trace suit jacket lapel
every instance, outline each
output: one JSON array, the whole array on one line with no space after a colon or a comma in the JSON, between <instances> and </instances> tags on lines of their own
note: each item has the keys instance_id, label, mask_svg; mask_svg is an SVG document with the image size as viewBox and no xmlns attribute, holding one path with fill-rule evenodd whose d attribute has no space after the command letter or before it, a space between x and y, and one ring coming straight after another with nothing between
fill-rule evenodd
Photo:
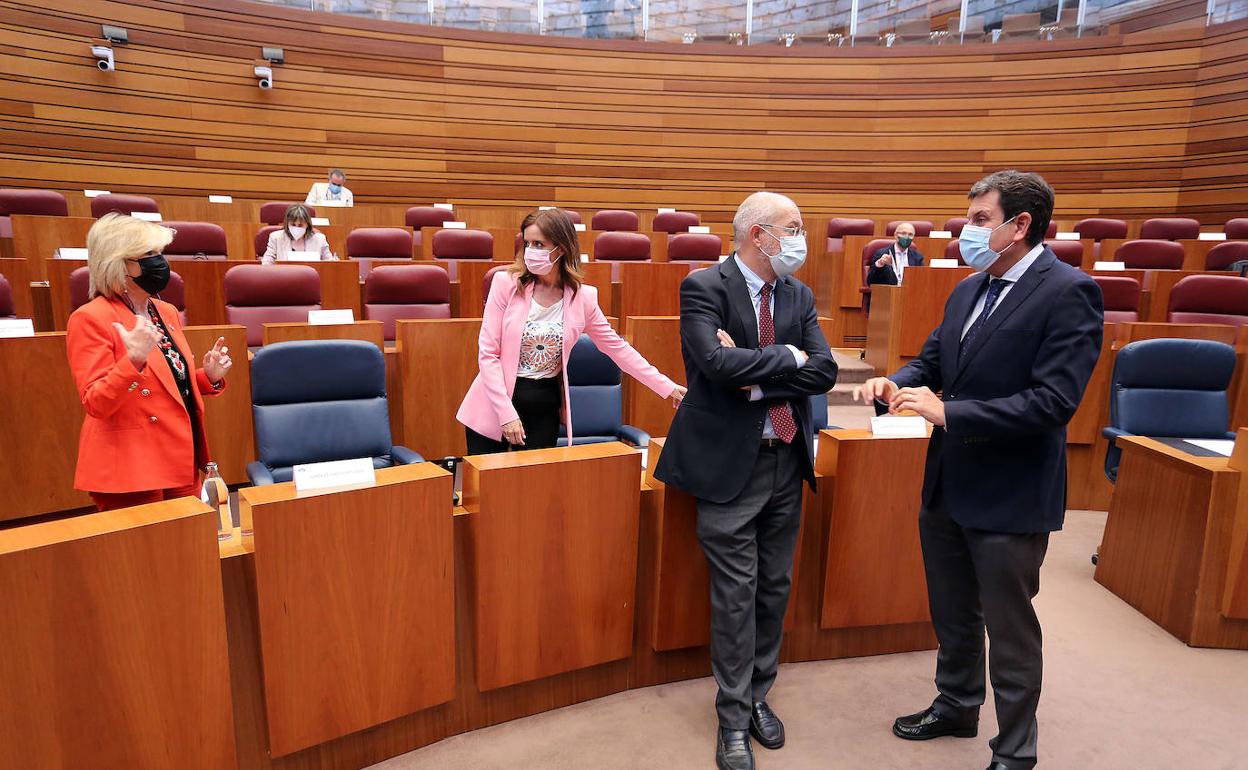
<instances>
[{"instance_id":1,"label":"suit jacket lapel","mask_svg":"<svg viewBox=\"0 0 1248 770\"><path fill-rule=\"evenodd\" d=\"M941 348L942 356L942 370L957 374L959 351L961 340L960 336L968 315L973 309L975 301L981 294L990 276L981 274L965 280L967 285L974 284L974 289L964 292L957 304L946 317L944 323L949 329L942 328ZM946 379L946 387L952 383L952 376Z\"/></svg>"},{"instance_id":2,"label":"suit jacket lapel","mask_svg":"<svg viewBox=\"0 0 1248 770\"><path fill-rule=\"evenodd\" d=\"M955 377L949 384L954 384L991 335L1034 291L1044 279L1055 258L1052 252L1046 247L1031 266L998 304L986 321L968 348L961 352Z\"/></svg>"},{"instance_id":3,"label":"suit jacket lapel","mask_svg":"<svg viewBox=\"0 0 1248 770\"><path fill-rule=\"evenodd\" d=\"M183 404L182 396L177 386L176 381L163 352L158 345L149 352L146 363L147 370L155 376L179 404ZM113 311L119 322L129 331L135 327L137 314L131 312L129 307L123 302L116 300L110 300ZM184 356L186 355L185 340L175 340Z\"/></svg>"},{"instance_id":4,"label":"suit jacket lapel","mask_svg":"<svg viewBox=\"0 0 1248 770\"><path fill-rule=\"evenodd\" d=\"M749 289L742 274L736 264L736 256L734 252L719 266L721 277L724 281L730 304L746 332L746 347L755 349L759 348L758 323Z\"/></svg>"}]
</instances>

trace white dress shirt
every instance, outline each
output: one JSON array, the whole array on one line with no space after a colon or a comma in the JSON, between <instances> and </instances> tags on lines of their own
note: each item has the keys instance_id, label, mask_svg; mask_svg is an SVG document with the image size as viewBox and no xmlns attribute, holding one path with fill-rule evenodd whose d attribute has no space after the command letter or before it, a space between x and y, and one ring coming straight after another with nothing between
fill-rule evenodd
<instances>
[{"instance_id":1,"label":"white dress shirt","mask_svg":"<svg viewBox=\"0 0 1248 770\"><path fill-rule=\"evenodd\" d=\"M330 191L328 182L319 182L313 184L304 202L309 205L336 205L346 207L353 207L353 195L350 189L343 186L337 194Z\"/></svg>"},{"instance_id":2,"label":"white dress shirt","mask_svg":"<svg viewBox=\"0 0 1248 770\"><path fill-rule=\"evenodd\" d=\"M894 254L893 263L893 267L898 286L902 285L903 275L904 270L908 265L908 248L904 249L900 249L898 245L894 244L893 249Z\"/></svg>"},{"instance_id":3,"label":"white dress shirt","mask_svg":"<svg viewBox=\"0 0 1248 770\"><path fill-rule=\"evenodd\" d=\"M989 317L1002 303L1012 288L1031 266L1044 248L1043 242L1034 247L1020 260L1002 275L1001 279L1007 281L990 312ZM982 311L986 300L987 290L981 292L970 314L964 323L960 338L964 338L971 327Z\"/></svg>"},{"instance_id":4,"label":"white dress shirt","mask_svg":"<svg viewBox=\"0 0 1248 770\"><path fill-rule=\"evenodd\" d=\"M756 318L756 331L761 307L761 292L765 283L762 278L749 269L740 258L734 254L733 258L745 279L750 295ZM761 439L774 439L779 438L773 428L769 413L766 413ZM750 391L749 400L756 401L762 399L762 388L758 385L752 385ZM769 309L774 323L775 282L771 282L769 300ZM793 354L799 368L803 363L799 349L792 345L786 345Z\"/></svg>"}]
</instances>

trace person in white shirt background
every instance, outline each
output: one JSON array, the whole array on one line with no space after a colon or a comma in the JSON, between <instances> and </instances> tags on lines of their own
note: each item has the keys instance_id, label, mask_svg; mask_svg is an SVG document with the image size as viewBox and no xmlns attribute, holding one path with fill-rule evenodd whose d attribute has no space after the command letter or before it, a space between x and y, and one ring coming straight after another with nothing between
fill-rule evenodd
<instances>
[{"instance_id":1,"label":"person in white shirt background","mask_svg":"<svg viewBox=\"0 0 1248 770\"><path fill-rule=\"evenodd\" d=\"M324 205L349 207L353 206L353 194L345 185L347 175L340 169L335 168L330 171L328 177L328 182L322 182L314 183L305 200L306 204L314 206Z\"/></svg>"},{"instance_id":2,"label":"person in white shirt background","mask_svg":"<svg viewBox=\"0 0 1248 770\"><path fill-rule=\"evenodd\" d=\"M916 230L910 222L902 222L896 228L894 234L895 242L877 251L873 256L867 279L867 284L903 285L905 268L912 266L922 266L925 258L912 245Z\"/></svg>"},{"instance_id":3,"label":"person in white shirt background","mask_svg":"<svg viewBox=\"0 0 1248 770\"><path fill-rule=\"evenodd\" d=\"M276 261L284 261L288 259L291 252L313 252L319 255L319 259L325 261L338 259L330 249L324 234L316 230L312 225L310 212L304 205L294 204L287 209L282 227L270 233L265 251L261 258L262 264L272 264Z\"/></svg>"}]
</instances>

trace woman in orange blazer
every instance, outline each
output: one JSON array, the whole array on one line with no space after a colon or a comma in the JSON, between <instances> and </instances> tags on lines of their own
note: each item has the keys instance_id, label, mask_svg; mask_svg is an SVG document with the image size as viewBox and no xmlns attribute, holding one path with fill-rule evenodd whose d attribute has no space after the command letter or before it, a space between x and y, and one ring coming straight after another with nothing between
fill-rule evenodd
<instances>
[{"instance_id":1,"label":"woman in orange blazer","mask_svg":"<svg viewBox=\"0 0 1248 770\"><path fill-rule=\"evenodd\" d=\"M175 307L156 298L169 282L170 266L161 252L173 237L172 229L119 214L108 214L92 226L87 236L90 301L72 313L68 323L67 345L69 362L86 414L81 433L74 487L89 492L100 511L199 494L200 471L210 459L203 427L203 396L220 393L232 363L220 337L197 370Z\"/></svg>"}]
</instances>

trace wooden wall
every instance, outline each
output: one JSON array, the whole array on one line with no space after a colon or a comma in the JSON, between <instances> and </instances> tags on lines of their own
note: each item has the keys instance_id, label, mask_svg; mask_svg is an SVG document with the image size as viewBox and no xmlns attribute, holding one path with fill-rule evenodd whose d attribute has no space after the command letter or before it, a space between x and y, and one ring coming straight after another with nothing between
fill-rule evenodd
<instances>
[{"instance_id":1,"label":"wooden wall","mask_svg":"<svg viewBox=\"0 0 1248 770\"><path fill-rule=\"evenodd\" d=\"M0 0L0 184L80 191L84 188L198 197L215 192L253 200L301 198L330 165L346 167L359 202L412 205L440 201L482 206L557 203L577 208L679 206L721 222L752 189L768 188L792 194L812 216L899 213L936 220L964 212L967 186L988 170L1014 166L1043 172L1058 191L1058 216L1069 219L1103 212L1127 217L1185 213L1214 225L1248 210L1248 23L1039 43L870 49L691 46L490 35L299 11L236 0L68 0L54 4ZM89 54L104 21L129 28L131 44L116 47L117 72L101 73ZM284 46L288 63L275 68L276 89L260 91L252 74L262 44Z\"/></svg>"}]
</instances>

